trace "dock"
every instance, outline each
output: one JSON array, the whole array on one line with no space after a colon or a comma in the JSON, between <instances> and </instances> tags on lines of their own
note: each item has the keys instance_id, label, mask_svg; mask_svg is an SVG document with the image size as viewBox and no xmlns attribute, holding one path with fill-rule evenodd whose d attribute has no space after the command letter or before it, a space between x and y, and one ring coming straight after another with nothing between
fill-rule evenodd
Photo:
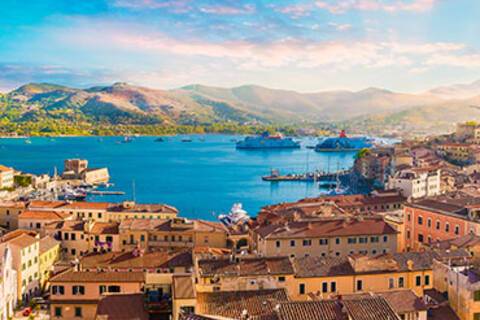
<instances>
[{"instance_id":1,"label":"dock","mask_svg":"<svg viewBox=\"0 0 480 320\"><path fill-rule=\"evenodd\" d=\"M86 193L93 195L125 195L125 192L121 191L107 191L91 190L93 191L89 191Z\"/></svg>"},{"instance_id":2,"label":"dock","mask_svg":"<svg viewBox=\"0 0 480 320\"><path fill-rule=\"evenodd\" d=\"M306 182L329 181L335 181L338 176L345 176L351 173L351 170L342 170L334 172L319 172L321 171L314 172L310 172L298 174L294 174L280 175L278 170L272 170L271 175L266 176L262 176L262 181L275 182L283 182L281 181L290 182Z\"/></svg>"}]
</instances>

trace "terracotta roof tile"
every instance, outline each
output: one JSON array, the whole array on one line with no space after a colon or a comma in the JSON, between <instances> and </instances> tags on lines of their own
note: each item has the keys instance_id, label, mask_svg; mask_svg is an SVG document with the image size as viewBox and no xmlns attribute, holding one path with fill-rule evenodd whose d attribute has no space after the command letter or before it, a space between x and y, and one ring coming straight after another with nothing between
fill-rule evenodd
<instances>
[{"instance_id":1,"label":"terracotta roof tile","mask_svg":"<svg viewBox=\"0 0 480 320\"><path fill-rule=\"evenodd\" d=\"M77 271L73 271L71 268L70 270L60 273L51 277L49 281L53 283L64 282L121 282L145 282L145 276L144 272L97 272Z\"/></svg>"},{"instance_id":2,"label":"terracotta roof tile","mask_svg":"<svg viewBox=\"0 0 480 320\"><path fill-rule=\"evenodd\" d=\"M149 315L144 306L144 297L142 293L136 294L110 294L102 297L98 303L96 315L98 320L99 316L107 320L149 320Z\"/></svg>"},{"instance_id":3,"label":"terracotta roof tile","mask_svg":"<svg viewBox=\"0 0 480 320\"><path fill-rule=\"evenodd\" d=\"M13 169L9 167L2 165L0 165L0 172L4 172L13 171Z\"/></svg>"},{"instance_id":4,"label":"terracotta roof tile","mask_svg":"<svg viewBox=\"0 0 480 320\"><path fill-rule=\"evenodd\" d=\"M42 254L48 251L58 245L60 245L60 242L56 240L53 237L49 236L45 236L39 240L39 253Z\"/></svg>"},{"instance_id":5,"label":"terracotta roof tile","mask_svg":"<svg viewBox=\"0 0 480 320\"><path fill-rule=\"evenodd\" d=\"M216 275L231 276L267 275L276 275L293 274L294 270L291 262L288 257L239 257L238 259L233 261L228 258L202 259L198 261L199 271L202 276L212 276Z\"/></svg>"},{"instance_id":6,"label":"terracotta roof tile","mask_svg":"<svg viewBox=\"0 0 480 320\"><path fill-rule=\"evenodd\" d=\"M193 299L196 297L196 293L194 281L193 277L190 275L174 275L173 278L173 295L175 299Z\"/></svg>"},{"instance_id":7,"label":"terracotta roof tile","mask_svg":"<svg viewBox=\"0 0 480 320\"><path fill-rule=\"evenodd\" d=\"M54 211L45 211L41 210L35 211L31 210L27 210L23 212L18 216L18 219L23 219L44 220L63 220L69 217L71 216L68 214L58 212Z\"/></svg>"},{"instance_id":8,"label":"terracotta roof tile","mask_svg":"<svg viewBox=\"0 0 480 320\"><path fill-rule=\"evenodd\" d=\"M115 223L98 222L94 222L90 230L91 235L92 234L100 235L109 234L119 234L119 224L114 222Z\"/></svg>"},{"instance_id":9,"label":"terracotta roof tile","mask_svg":"<svg viewBox=\"0 0 480 320\"><path fill-rule=\"evenodd\" d=\"M89 210L87 209L96 210L106 210L110 207L114 205L114 204L106 202L85 202L81 201L83 202L78 202L66 203L63 207L62 205L62 209L70 209Z\"/></svg>"}]
</instances>

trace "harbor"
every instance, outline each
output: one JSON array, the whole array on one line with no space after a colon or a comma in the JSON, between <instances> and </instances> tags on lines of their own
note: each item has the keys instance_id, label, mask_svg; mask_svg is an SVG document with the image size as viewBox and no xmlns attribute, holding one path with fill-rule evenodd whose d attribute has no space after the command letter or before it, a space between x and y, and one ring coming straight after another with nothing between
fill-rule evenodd
<instances>
[{"instance_id":1,"label":"harbor","mask_svg":"<svg viewBox=\"0 0 480 320\"><path fill-rule=\"evenodd\" d=\"M270 175L262 176L262 181L275 182L306 182L329 181L335 181L339 177L345 176L350 174L352 170L341 170L334 172L327 172L319 171L302 173L298 174L294 173L290 173L285 175L280 174L279 170L272 170Z\"/></svg>"}]
</instances>

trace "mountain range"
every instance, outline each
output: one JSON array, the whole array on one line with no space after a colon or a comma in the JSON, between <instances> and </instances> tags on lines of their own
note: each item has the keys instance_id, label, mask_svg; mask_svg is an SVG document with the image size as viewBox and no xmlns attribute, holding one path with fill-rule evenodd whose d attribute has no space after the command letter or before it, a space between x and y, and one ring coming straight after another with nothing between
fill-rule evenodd
<instances>
[{"instance_id":1,"label":"mountain range","mask_svg":"<svg viewBox=\"0 0 480 320\"><path fill-rule=\"evenodd\" d=\"M113 124L209 124L215 122L301 124L329 123L344 126L358 132L394 131L407 132L415 131L424 132L438 132L450 130L455 122L473 119L480 119L480 80L472 83L440 87L416 94L400 93L377 88L369 88L359 91L327 91L311 93L301 93L293 91L272 89L253 85L248 85L231 88L212 87L196 84L170 90L160 90L120 83L83 89L43 83L30 83L0 96L0 117L8 116L11 121L33 121L47 118L77 121L89 121Z\"/></svg>"}]
</instances>

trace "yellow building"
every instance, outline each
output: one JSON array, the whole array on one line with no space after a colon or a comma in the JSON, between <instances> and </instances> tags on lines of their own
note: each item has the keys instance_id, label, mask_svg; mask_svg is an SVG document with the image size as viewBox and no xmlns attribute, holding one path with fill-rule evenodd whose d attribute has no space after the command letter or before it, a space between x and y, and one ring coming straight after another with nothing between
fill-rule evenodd
<instances>
[{"instance_id":1,"label":"yellow building","mask_svg":"<svg viewBox=\"0 0 480 320\"><path fill-rule=\"evenodd\" d=\"M373 255L388 253L395 253L397 249L397 231L379 216L373 217L346 217L317 220L292 221L284 224L270 225L263 226L253 230L252 235L255 245L254 249L261 255L270 256L280 256L301 257L308 256L331 257L345 257L352 254Z\"/></svg>"},{"instance_id":2,"label":"yellow building","mask_svg":"<svg viewBox=\"0 0 480 320\"><path fill-rule=\"evenodd\" d=\"M40 283L40 288L45 289L48 280L54 264L60 259L61 248L60 247L60 243L51 236L46 236L41 238L39 242L40 247L39 252L39 261Z\"/></svg>"}]
</instances>

